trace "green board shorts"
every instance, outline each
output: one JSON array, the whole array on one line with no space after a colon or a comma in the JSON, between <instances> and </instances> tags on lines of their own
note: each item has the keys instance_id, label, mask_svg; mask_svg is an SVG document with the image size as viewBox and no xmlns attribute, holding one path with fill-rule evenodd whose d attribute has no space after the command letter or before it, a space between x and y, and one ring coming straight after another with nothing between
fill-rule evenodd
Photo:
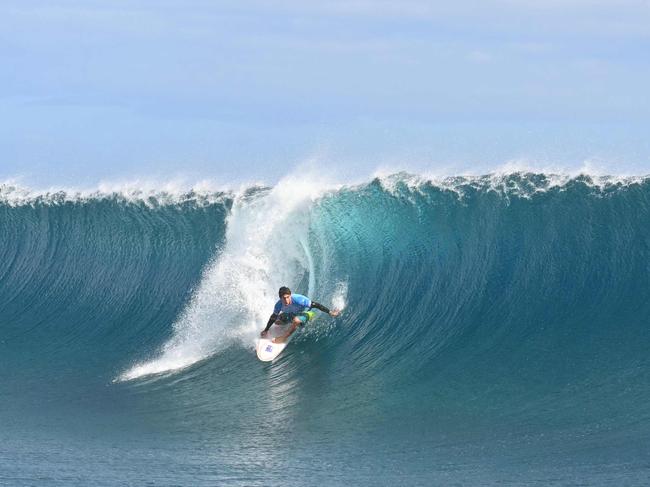
<instances>
[{"instance_id":1,"label":"green board shorts","mask_svg":"<svg viewBox=\"0 0 650 487\"><path fill-rule=\"evenodd\" d=\"M307 322L313 318L314 312L309 310L308 312L285 314L280 315L280 319L283 323L287 323L291 322L294 318L298 318L301 322L299 326L304 326Z\"/></svg>"}]
</instances>

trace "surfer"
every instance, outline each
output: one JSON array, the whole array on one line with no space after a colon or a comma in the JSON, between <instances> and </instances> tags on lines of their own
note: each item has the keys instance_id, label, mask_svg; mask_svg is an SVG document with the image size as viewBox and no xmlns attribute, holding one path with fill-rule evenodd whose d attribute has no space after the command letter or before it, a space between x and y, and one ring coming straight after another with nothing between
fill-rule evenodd
<instances>
[{"instance_id":1,"label":"surfer","mask_svg":"<svg viewBox=\"0 0 650 487\"><path fill-rule=\"evenodd\" d=\"M303 295L297 294L292 294L288 287L284 286L279 289L279 295L280 299L276 304L273 312L265 328L261 333L262 338L266 336L270 327L275 323L279 325L285 323L291 322L291 326L286 333L273 339L273 343L282 343L300 326L304 325L309 318L305 310L315 308L334 317L339 315L341 311L335 310L331 310Z\"/></svg>"}]
</instances>

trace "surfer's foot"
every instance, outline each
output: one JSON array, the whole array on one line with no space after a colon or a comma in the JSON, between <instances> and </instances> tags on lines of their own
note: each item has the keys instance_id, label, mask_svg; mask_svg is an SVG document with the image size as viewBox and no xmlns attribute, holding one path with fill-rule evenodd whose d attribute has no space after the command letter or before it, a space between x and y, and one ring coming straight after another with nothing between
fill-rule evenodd
<instances>
[{"instance_id":1,"label":"surfer's foot","mask_svg":"<svg viewBox=\"0 0 650 487\"><path fill-rule=\"evenodd\" d=\"M272 340L273 343L281 343L285 342L288 337L288 335L283 335L277 337Z\"/></svg>"}]
</instances>

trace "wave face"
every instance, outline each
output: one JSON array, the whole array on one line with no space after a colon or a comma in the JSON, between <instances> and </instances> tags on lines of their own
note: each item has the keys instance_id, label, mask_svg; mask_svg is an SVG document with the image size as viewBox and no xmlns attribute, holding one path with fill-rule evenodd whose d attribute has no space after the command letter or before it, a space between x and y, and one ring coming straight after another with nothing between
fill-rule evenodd
<instances>
[{"instance_id":1,"label":"wave face","mask_svg":"<svg viewBox=\"0 0 650 487\"><path fill-rule=\"evenodd\" d=\"M158 346L157 340L169 333L169 324L182 309L194 286L198 284L202 267L223 243L225 218L232 201L224 195L214 195L209 199L188 195L184 198L168 198L164 195L132 199L120 194L100 194L84 197L61 193L15 198L16 190L0 187L0 212L0 230L3 240L0 250L0 295L3 342L17 374L48 370L55 361L59 370L73 369L88 363L109 364L124 354L141 353Z\"/></svg>"},{"instance_id":2,"label":"wave face","mask_svg":"<svg viewBox=\"0 0 650 487\"><path fill-rule=\"evenodd\" d=\"M13 400L0 411L16 428L8 443L24 450L24 430L67 438L73 445L63 473L110 484L117 478L104 467L117 457L124 465L118 480L203 484L268 485L317 483L336 485L344 481L365 485L428 485L432 482L464 482L471 485L524 484L564 485L580 480L592 485L635 484L646 474L650 423L650 330L650 180L514 174L433 181L402 173L355 186L330 187L289 179L272 188L252 188L237 194L127 200L115 194L78 198L50 195L0 203L0 285L2 352L9 371L0 392ZM264 366L254 358L254 340L270 314L277 288L285 284L325 304L345 309L340 320L322 317L304 329L277 363ZM165 453L141 471L148 447L154 445ZM91 442L79 431L99 431ZM118 443L124 456L108 446ZM18 460L9 454L6 467Z\"/></svg>"}]
</instances>

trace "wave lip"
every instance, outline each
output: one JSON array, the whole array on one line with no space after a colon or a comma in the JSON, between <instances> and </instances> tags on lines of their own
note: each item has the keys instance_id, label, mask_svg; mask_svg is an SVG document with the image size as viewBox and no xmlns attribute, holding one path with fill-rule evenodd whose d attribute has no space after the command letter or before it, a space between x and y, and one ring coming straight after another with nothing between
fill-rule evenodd
<instances>
[{"instance_id":1,"label":"wave lip","mask_svg":"<svg viewBox=\"0 0 650 487\"><path fill-rule=\"evenodd\" d=\"M579 184L602 193L635 185L642 185L650 181L650 176L639 175L635 176L628 175L620 176L582 173L575 175L563 173L544 173L522 172L510 172L492 173L479 176L443 176L431 177L402 172L378 175L375 179L385 190L392 194L399 192L399 188L407 188L412 191L417 191L422 188L434 187L444 191L450 191L462 197L470 191L490 192L526 198L542 193L555 190L564 190L571 186Z\"/></svg>"},{"instance_id":2,"label":"wave lip","mask_svg":"<svg viewBox=\"0 0 650 487\"><path fill-rule=\"evenodd\" d=\"M81 189L77 188L65 188L33 189L13 181L0 182L0 203L12 207L36 205L60 205L68 203L79 203L108 200L136 204L143 204L149 207L170 206L185 204L194 204L198 206L206 206L214 204L220 204L234 196L230 190L219 190L209 183L204 183L189 187L174 182L158 185L136 181L125 183L103 183L94 188Z\"/></svg>"}]
</instances>

